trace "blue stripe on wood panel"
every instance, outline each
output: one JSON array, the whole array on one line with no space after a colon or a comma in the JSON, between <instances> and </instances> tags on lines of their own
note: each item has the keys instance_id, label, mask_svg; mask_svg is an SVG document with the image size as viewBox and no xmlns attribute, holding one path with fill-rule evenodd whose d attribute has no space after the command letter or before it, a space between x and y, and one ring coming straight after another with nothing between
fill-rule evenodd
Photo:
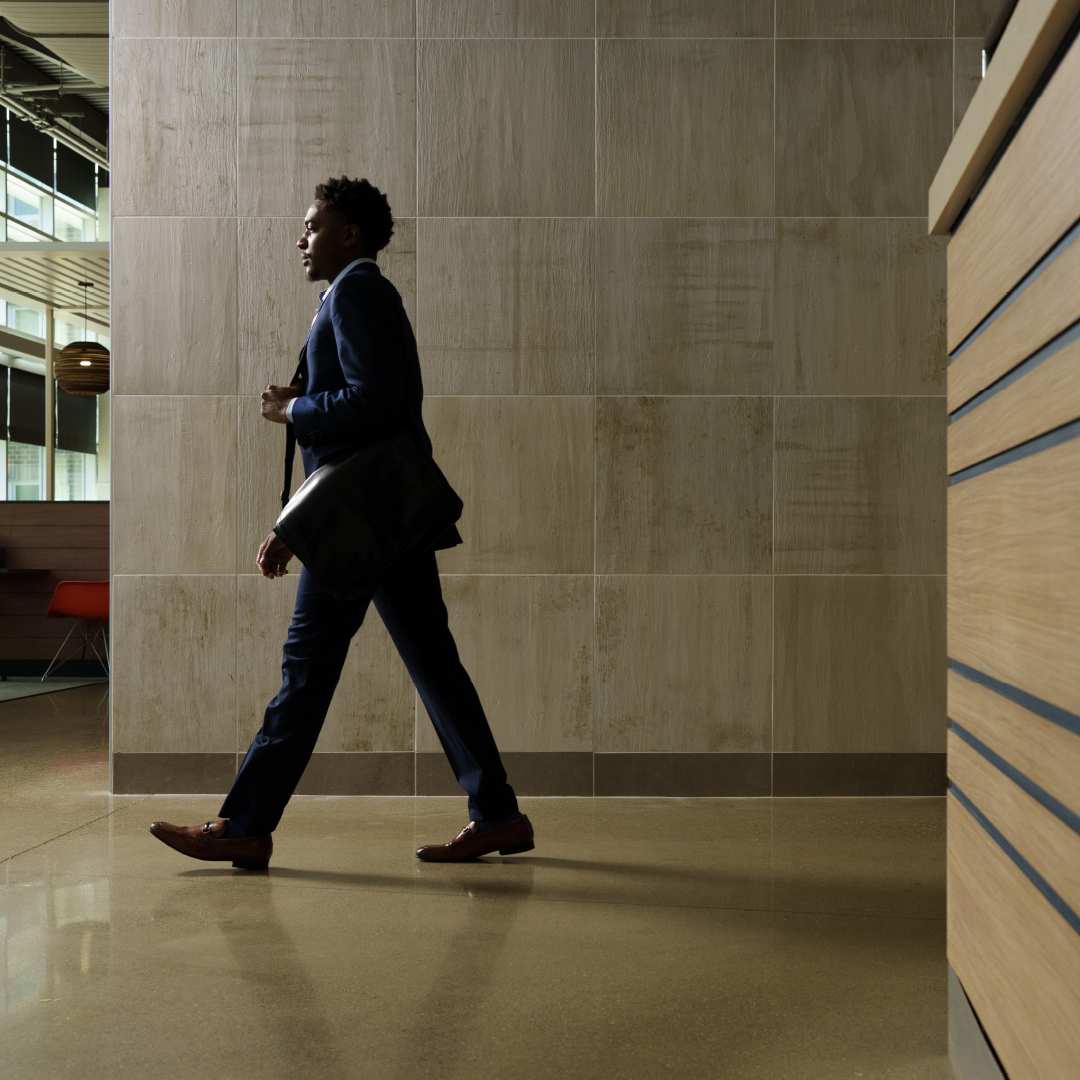
<instances>
[{"instance_id":1,"label":"blue stripe on wood panel","mask_svg":"<svg viewBox=\"0 0 1080 1080\"><path fill-rule=\"evenodd\" d=\"M954 720L950 720L950 729L1013 782L1074 831L1080 834L1080 816L1056 799L1015 767Z\"/></svg>"},{"instance_id":2,"label":"blue stripe on wood panel","mask_svg":"<svg viewBox=\"0 0 1080 1080\"><path fill-rule=\"evenodd\" d=\"M1052 906L1061 915L1074 931L1080 934L1080 917L1004 836L961 790L955 784L951 784L950 790L960 803L990 836Z\"/></svg>"},{"instance_id":3,"label":"blue stripe on wood panel","mask_svg":"<svg viewBox=\"0 0 1080 1080\"><path fill-rule=\"evenodd\" d=\"M1080 717L1014 686L996 679L984 673L950 658L950 668L959 675L973 682L986 687L1035 714L1075 734L1080 736Z\"/></svg>"},{"instance_id":4,"label":"blue stripe on wood panel","mask_svg":"<svg viewBox=\"0 0 1080 1080\"><path fill-rule=\"evenodd\" d=\"M1080 420L1074 420L1051 431L955 473L950 475L950 486L959 483L1069 441L1080 436Z\"/></svg>"},{"instance_id":5,"label":"blue stripe on wood panel","mask_svg":"<svg viewBox=\"0 0 1080 1080\"><path fill-rule=\"evenodd\" d=\"M950 363L956 359L1004 313L1063 253L1070 246L1080 237L1080 221L1077 221L998 304L952 353L949 358Z\"/></svg>"},{"instance_id":6,"label":"blue stripe on wood panel","mask_svg":"<svg viewBox=\"0 0 1080 1080\"><path fill-rule=\"evenodd\" d=\"M998 379L950 415L950 424L955 422L1050 358L1062 349L1080 338L1080 321L1077 321L1060 334Z\"/></svg>"}]
</instances>

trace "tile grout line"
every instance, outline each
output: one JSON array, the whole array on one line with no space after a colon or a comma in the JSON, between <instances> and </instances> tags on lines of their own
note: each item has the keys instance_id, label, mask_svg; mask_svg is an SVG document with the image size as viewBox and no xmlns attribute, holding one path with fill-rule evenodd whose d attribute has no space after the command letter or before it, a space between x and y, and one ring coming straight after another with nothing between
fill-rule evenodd
<instances>
[{"instance_id":1,"label":"tile grout line","mask_svg":"<svg viewBox=\"0 0 1080 1080\"><path fill-rule=\"evenodd\" d=\"M776 394L775 355L772 366L773 382L771 440L771 523L770 580L771 606L770 648L770 739L769 743L770 797L775 797L775 723L776 701L776 591L775 587L777 499L776 490L776 436L778 401ZM772 133L772 198L773 224L771 249L772 257L772 278L770 286L775 306L776 279L776 229L777 193L776 189L777 157L777 0L773 0L773 88Z\"/></svg>"},{"instance_id":2,"label":"tile grout line","mask_svg":"<svg viewBox=\"0 0 1080 1080\"><path fill-rule=\"evenodd\" d=\"M1 865L31 851L38 849L66 836L70 835L97 822L110 817L126 809L140 804L150 798L155 797L151 793L140 797L134 797L135 801L118 807L88 821L82 823L54 836L26 848L0 860ZM125 796L113 796L110 792L110 797L127 797Z\"/></svg>"}]
</instances>

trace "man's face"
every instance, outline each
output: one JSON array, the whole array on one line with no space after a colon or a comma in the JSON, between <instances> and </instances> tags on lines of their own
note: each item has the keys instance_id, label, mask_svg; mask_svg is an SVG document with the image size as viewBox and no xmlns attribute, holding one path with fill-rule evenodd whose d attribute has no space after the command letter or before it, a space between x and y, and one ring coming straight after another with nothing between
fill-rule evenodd
<instances>
[{"instance_id":1,"label":"man's face","mask_svg":"<svg viewBox=\"0 0 1080 1080\"><path fill-rule=\"evenodd\" d=\"M359 230L356 225L347 223L337 214L312 204L305 216L304 231L297 244L308 281L332 280L342 266L358 256Z\"/></svg>"}]
</instances>

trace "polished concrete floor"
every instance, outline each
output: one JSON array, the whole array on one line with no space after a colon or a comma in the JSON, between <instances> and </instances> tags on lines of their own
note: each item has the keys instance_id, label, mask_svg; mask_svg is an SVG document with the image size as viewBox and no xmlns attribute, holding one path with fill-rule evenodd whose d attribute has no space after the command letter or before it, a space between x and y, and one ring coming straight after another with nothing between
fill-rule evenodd
<instances>
[{"instance_id":1,"label":"polished concrete floor","mask_svg":"<svg viewBox=\"0 0 1080 1080\"><path fill-rule=\"evenodd\" d=\"M947 1080L943 800L523 800L539 836L534 853L461 865L420 864L411 854L418 843L449 838L465 820L464 799L296 798L286 813L268 876L183 859L148 835L150 820L196 823L217 812L214 797L111 797L106 793L107 699L99 685L0 705L0 1077L165 1080L251 1078L398 1078L410 1080L710 1078Z\"/></svg>"}]
</instances>

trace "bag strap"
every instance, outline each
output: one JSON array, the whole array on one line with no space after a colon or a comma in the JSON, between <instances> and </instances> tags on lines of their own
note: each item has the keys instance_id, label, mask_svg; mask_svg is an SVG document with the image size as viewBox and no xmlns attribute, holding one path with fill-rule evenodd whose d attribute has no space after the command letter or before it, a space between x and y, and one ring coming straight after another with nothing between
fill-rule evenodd
<instances>
[{"instance_id":1,"label":"bag strap","mask_svg":"<svg viewBox=\"0 0 1080 1080\"><path fill-rule=\"evenodd\" d=\"M280 496L282 510L287 505L290 496L292 476L295 457L296 435L292 423L286 423L286 444L283 488ZM306 379L307 371L306 351L307 347L306 341L299 355L299 363L290 385L296 385Z\"/></svg>"}]
</instances>

